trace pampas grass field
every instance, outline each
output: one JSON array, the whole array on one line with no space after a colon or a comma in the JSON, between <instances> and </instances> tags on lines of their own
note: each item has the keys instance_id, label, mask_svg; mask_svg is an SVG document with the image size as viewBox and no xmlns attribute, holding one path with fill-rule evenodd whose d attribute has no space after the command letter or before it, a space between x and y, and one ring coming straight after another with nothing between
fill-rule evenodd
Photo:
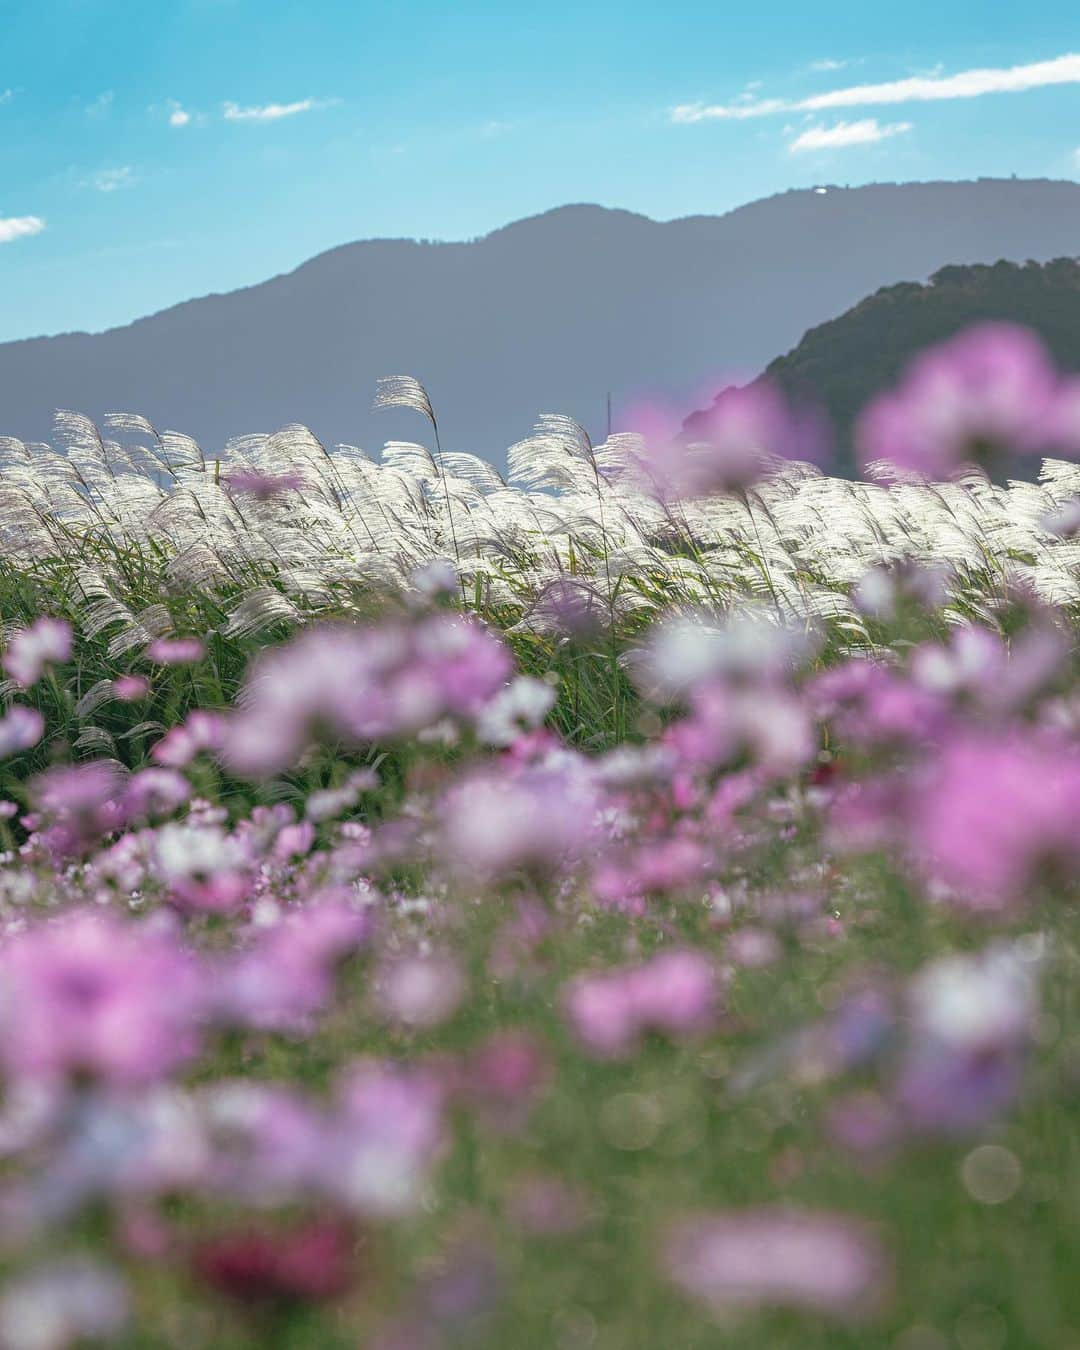
<instances>
[{"instance_id":1,"label":"pampas grass field","mask_svg":"<svg viewBox=\"0 0 1080 1350\"><path fill-rule=\"evenodd\" d=\"M595 445L571 420L551 415L508 453L506 478L477 456L443 450L423 386L399 376L380 383L378 405L413 409L424 444L389 442L377 459L352 446L325 447L303 426L235 440L217 454L135 416L58 415L53 447L0 439L0 839L0 1344L26 1350L93 1343L138 1347L678 1350L1070 1350L1080 1328L1080 1011L1078 993L1080 473L1055 423L1029 481L962 460L936 474L870 458L862 481L843 480L765 443L731 474L730 439L656 452L629 432ZM993 439L970 400L967 449Z\"/></svg>"}]
</instances>

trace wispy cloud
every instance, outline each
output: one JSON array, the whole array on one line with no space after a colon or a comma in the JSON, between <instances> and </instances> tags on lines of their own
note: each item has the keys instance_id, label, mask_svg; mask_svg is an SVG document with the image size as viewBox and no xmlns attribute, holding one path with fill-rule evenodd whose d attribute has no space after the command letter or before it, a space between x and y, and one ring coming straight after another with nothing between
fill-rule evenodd
<instances>
[{"instance_id":1,"label":"wispy cloud","mask_svg":"<svg viewBox=\"0 0 1080 1350\"><path fill-rule=\"evenodd\" d=\"M105 116L111 109L115 96L113 90L106 90L86 106L86 115L95 118Z\"/></svg>"},{"instance_id":2,"label":"wispy cloud","mask_svg":"<svg viewBox=\"0 0 1080 1350\"><path fill-rule=\"evenodd\" d=\"M814 72L826 73L838 71L847 67L851 63L848 61L829 58L812 61L809 66L809 69Z\"/></svg>"},{"instance_id":3,"label":"wispy cloud","mask_svg":"<svg viewBox=\"0 0 1080 1350\"><path fill-rule=\"evenodd\" d=\"M192 120L191 114L177 101L171 99L168 105L170 110L168 119L170 127L179 128L187 126Z\"/></svg>"},{"instance_id":4,"label":"wispy cloud","mask_svg":"<svg viewBox=\"0 0 1080 1350\"><path fill-rule=\"evenodd\" d=\"M134 185L133 168L128 165L104 169L94 174L87 185L94 187L99 192L108 193Z\"/></svg>"},{"instance_id":5,"label":"wispy cloud","mask_svg":"<svg viewBox=\"0 0 1080 1350\"><path fill-rule=\"evenodd\" d=\"M877 143L908 132L913 128L911 122L905 122L882 125L874 118L850 122L841 121L830 127L812 127L803 132L790 143L789 150L794 153L835 149Z\"/></svg>"},{"instance_id":6,"label":"wispy cloud","mask_svg":"<svg viewBox=\"0 0 1080 1350\"><path fill-rule=\"evenodd\" d=\"M12 100L14 96L14 91L9 88L0 91L0 106Z\"/></svg>"},{"instance_id":7,"label":"wispy cloud","mask_svg":"<svg viewBox=\"0 0 1080 1350\"><path fill-rule=\"evenodd\" d=\"M915 76L895 81L846 87L796 100L772 98L749 102L737 100L729 105L697 103L679 105L671 110L671 120L677 123L695 123L708 120L760 117L785 112L812 112L846 108L974 98L992 94L1025 92L1034 89L1080 83L1080 54L1067 54L1050 60L1005 68L974 69L947 76L938 74Z\"/></svg>"},{"instance_id":8,"label":"wispy cloud","mask_svg":"<svg viewBox=\"0 0 1080 1350\"><path fill-rule=\"evenodd\" d=\"M42 218L35 216L0 218L0 244L9 243L21 238L40 234L46 227L46 223Z\"/></svg>"},{"instance_id":9,"label":"wispy cloud","mask_svg":"<svg viewBox=\"0 0 1080 1350\"><path fill-rule=\"evenodd\" d=\"M329 106L336 100L323 100L309 98L286 104L274 103L258 106L243 107L233 102L225 102L223 117L229 121L248 121L261 122L274 121Z\"/></svg>"}]
</instances>

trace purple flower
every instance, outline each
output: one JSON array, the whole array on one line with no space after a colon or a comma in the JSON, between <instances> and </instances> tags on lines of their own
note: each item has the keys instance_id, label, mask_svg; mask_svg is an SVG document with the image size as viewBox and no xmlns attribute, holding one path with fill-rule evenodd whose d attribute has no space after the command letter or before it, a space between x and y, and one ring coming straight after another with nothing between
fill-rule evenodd
<instances>
[{"instance_id":1,"label":"purple flower","mask_svg":"<svg viewBox=\"0 0 1080 1350\"><path fill-rule=\"evenodd\" d=\"M407 1068L375 1060L358 1062L345 1076L340 1092L340 1112L336 1119L336 1143L333 1155L327 1158L327 1176L336 1193L361 1214L390 1217L413 1211L419 1202L430 1171L444 1146L444 1090L435 1076L421 1069Z\"/></svg>"},{"instance_id":2,"label":"purple flower","mask_svg":"<svg viewBox=\"0 0 1080 1350\"><path fill-rule=\"evenodd\" d=\"M0 1340L8 1350L62 1350L91 1341L114 1341L123 1333L129 1317L129 1299L123 1280L111 1269L86 1258L71 1258L36 1267L11 1281L0 1295Z\"/></svg>"},{"instance_id":3,"label":"purple flower","mask_svg":"<svg viewBox=\"0 0 1080 1350\"><path fill-rule=\"evenodd\" d=\"M715 1213L680 1221L669 1234L663 1259L670 1278L685 1293L720 1314L744 1306L788 1306L844 1317L859 1316L876 1310L889 1288L889 1262L877 1234L866 1224L843 1215L778 1207Z\"/></svg>"},{"instance_id":4,"label":"purple flower","mask_svg":"<svg viewBox=\"0 0 1080 1350\"><path fill-rule=\"evenodd\" d=\"M105 913L79 909L54 922L38 924L13 938L0 952L0 1055L9 1073L17 1077L48 1080L87 1075L120 1085L153 1081L191 1058L197 1046L196 1021L200 1006L200 977L192 960L167 933L140 924L123 922Z\"/></svg>"},{"instance_id":5,"label":"purple flower","mask_svg":"<svg viewBox=\"0 0 1080 1350\"><path fill-rule=\"evenodd\" d=\"M39 742L44 732L45 726L44 718L37 710L20 705L15 705L0 720L0 760L30 748Z\"/></svg>"},{"instance_id":6,"label":"purple flower","mask_svg":"<svg viewBox=\"0 0 1080 1350\"><path fill-rule=\"evenodd\" d=\"M48 665L68 661L72 648L72 629L66 621L52 618L40 618L27 628L16 633L11 639L3 658L3 666L11 678L24 689L37 683Z\"/></svg>"},{"instance_id":7,"label":"purple flower","mask_svg":"<svg viewBox=\"0 0 1080 1350\"><path fill-rule=\"evenodd\" d=\"M909 1015L908 1044L900 1066L895 1094L908 1122L918 1130L949 1133L977 1128L1011 1104L1019 1091L1026 1054L1034 1038L1039 1010L1037 1000L1041 945L1023 940L995 945L978 954L942 957L922 968L912 981L908 993Z\"/></svg>"},{"instance_id":8,"label":"purple flower","mask_svg":"<svg viewBox=\"0 0 1080 1350\"><path fill-rule=\"evenodd\" d=\"M224 471L220 477L221 484L234 493L251 496L257 501L263 502L298 491L304 486L303 476L296 472L273 473L250 468L237 468Z\"/></svg>"}]
</instances>

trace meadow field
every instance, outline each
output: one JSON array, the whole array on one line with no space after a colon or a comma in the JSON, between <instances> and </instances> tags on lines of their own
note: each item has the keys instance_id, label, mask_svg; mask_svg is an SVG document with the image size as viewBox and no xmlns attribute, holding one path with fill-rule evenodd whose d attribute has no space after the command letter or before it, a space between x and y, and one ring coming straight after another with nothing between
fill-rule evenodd
<instances>
[{"instance_id":1,"label":"meadow field","mask_svg":"<svg viewBox=\"0 0 1080 1350\"><path fill-rule=\"evenodd\" d=\"M419 442L329 449L299 425L210 452L139 417L59 415L53 447L0 438L0 1084L0 1346L28 1350L77 1346L413 1350L1080 1350L1080 954L1076 884L1080 871L1080 389L1024 331L990 325L929 352L860 419L861 480L834 478L816 421L762 385L721 398L694 442L617 434L597 446L570 420L551 415L509 452L506 478L476 456L442 450L434 411L415 379L382 380L376 404L415 411Z\"/></svg>"}]
</instances>

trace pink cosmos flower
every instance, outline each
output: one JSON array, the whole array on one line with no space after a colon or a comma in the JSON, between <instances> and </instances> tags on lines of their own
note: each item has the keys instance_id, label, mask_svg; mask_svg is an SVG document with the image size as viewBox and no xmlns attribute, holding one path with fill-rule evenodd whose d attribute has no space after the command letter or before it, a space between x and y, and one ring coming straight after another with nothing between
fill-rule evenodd
<instances>
[{"instance_id":1,"label":"pink cosmos flower","mask_svg":"<svg viewBox=\"0 0 1080 1350\"><path fill-rule=\"evenodd\" d=\"M651 435L636 470L660 500L667 501L719 494L743 493L770 472L779 460L819 460L825 443L822 420L806 412L796 412L776 387L762 380L743 387L730 387L719 394L710 409L695 416L688 431L677 437Z\"/></svg>"},{"instance_id":2,"label":"pink cosmos flower","mask_svg":"<svg viewBox=\"0 0 1080 1350\"><path fill-rule=\"evenodd\" d=\"M759 1305L788 1306L844 1317L861 1316L878 1308L889 1288L889 1262L877 1233L861 1221L837 1214L776 1207L708 1214L678 1222L668 1236L663 1259L670 1278L684 1292L721 1315L734 1308Z\"/></svg>"},{"instance_id":3,"label":"pink cosmos flower","mask_svg":"<svg viewBox=\"0 0 1080 1350\"><path fill-rule=\"evenodd\" d=\"M376 1006L385 1019L404 1027L424 1030L438 1025L453 1015L465 995L465 982L459 965L453 957L444 953L396 956L383 961L375 977L374 993Z\"/></svg>"},{"instance_id":4,"label":"pink cosmos flower","mask_svg":"<svg viewBox=\"0 0 1080 1350\"><path fill-rule=\"evenodd\" d=\"M444 1090L435 1076L421 1069L407 1068L376 1060L361 1061L345 1074L340 1090L335 1149L326 1161L328 1179L345 1202L364 1215L392 1217L412 1211L418 1205L430 1171L444 1148Z\"/></svg>"},{"instance_id":5,"label":"pink cosmos flower","mask_svg":"<svg viewBox=\"0 0 1080 1350\"><path fill-rule=\"evenodd\" d=\"M160 638L151 643L145 652L149 660L160 664L177 666L197 664L204 659L206 652L204 643L198 637L180 637L176 638Z\"/></svg>"},{"instance_id":6,"label":"pink cosmos flower","mask_svg":"<svg viewBox=\"0 0 1080 1350\"><path fill-rule=\"evenodd\" d=\"M414 625L388 624L375 628L327 628L315 630L264 654L253 664L240 707L227 722L224 753L227 764L237 773L255 778L276 774L297 761L320 730L358 744L416 734L449 718L474 718L510 676L512 664L505 646L479 623L455 614L430 615Z\"/></svg>"},{"instance_id":7,"label":"pink cosmos flower","mask_svg":"<svg viewBox=\"0 0 1080 1350\"><path fill-rule=\"evenodd\" d=\"M187 823L168 823L158 830L155 841L154 864L156 876L166 889L170 899L183 910L208 913L223 913L235 909L249 896L252 885L252 860L238 836L226 834L218 825Z\"/></svg>"},{"instance_id":8,"label":"pink cosmos flower","mask_svg":"<svg viewBox=\"0 0 1080 1350\"><path fill-rule=\"evenodd\" d=\"M263 1208L315 1199L322 1201L335 1195L332 1173L336 1160L331 1115L286 1085L262 1083L249 1078L213 1083L199 1102L212 1148L211 1188Z\"/></svg>"},{"instance_id":9,"label":"pink cosmos flower","mask_svg":"<svg viewBox=\"0 0 1080 1350\"><path fill-rule=\"evenodd\" d=\"M1025 897L1041 878L1073 872L1080 863L1080 832L1077 828L1077 803L1080 799L1080 755L1070 746L1030 733L1004 733L996 735L957 734L943 746L920 789L913 794L909 832L910 847L924 871L947 882L955 894L955 903L975 909L996 909Z\"/></svg>"},{"instance_id":10,"label":"pink cosmos flower","mask_svg":"<svg viewBox=\"0 0 1080 1350\"><path fill-rule=\"evenodd\" d=\"M219 749L224 737L224 717L220 714L198 710L189 714L185 722L172 728L152 747L151 755L157 763L174 768L185 768L201 753Z\"/></svg>"},{"instance_id":11,"label":"pink cosmos flower","mask_svg":"<svg viewBox=\"0 0 1080 1350\"><path fill-rule=\"evenodd\" d=\"M150 690L150 680L143 675L126 674L116 678L113 682L113 694L121 702L136 702L147 696Z\"/></svg>"},{"instance_id":12,"label":"pink cosmos flower","mask_svg":"<svg viewBox=\"0 0 1080 1350\"><path fill-rule=\"evenodd\" d=\"M587 1196L556 1176L533 1175L523 1178L513 1187L508 1206L511 1219L520 1229L533 1236L557 1237L571 1234L579 1230L590 1218L590 1206Z\"/></svg>"},{"instance_id":13,"label":"pink cosmos flower","mask_svg":"<svg viewBox=\"0 0 1080 1350\"><path fill-rule=\"evenodd\" d=\"M302 475L296 472L273 473L250 468L236 468L225 471L220 477L221 484L235 493L249 496L262 503L301 490L305 484Z\"/></svg>"},{"instance_id":14,"label":"pink cosmos flower","mask_svg":"<svg viewBox=\"0 0 1080 1350\"><path fill-rule=\"evenodd\" d=\"M82 855L99 846L123 824L123 812L120 804L124 789L123 779L116 766L110 762L96 761L84 765L55 767L34 779L30 784L31 796L36 811L25 819L29 827L35 830L44 849L54 858L67 859Z\"/></svg>"},{"instance_id":15,"label":"pink cosmos flower","mask_svg":"<svg viewBox=\"0 0 1080 1350\"><path fill-rule=\"evenodd\" d=\"M522 1129L535 1106L550 1086L553 1074L550 1058L543 1044L528 1032L509 1029L493 1033L470 1054L464 1066L463 1087L466 1098L487 1126L504 1134Z\"/></svg>"},{"instance_id":16,"label":"pink cosmos flower","mask_svg":"<svg viewBox=\"0 0 1080 1350\"><path fill-rule=\"evenodd\" d=\"M24 689L36 685L48 665L69 661L72 648L72 629L66 621L52 618L39 618L27 628L16 633L11 639L3 658L3 666L11 678Z\"/></svg>"},{"instance_id":17,"label":"pink cosmos flower","mask_svg":"<svg viewBox=\"0 0 1080 1350\"><path fill-rule=\"evenodd\" d=\"M442 851L457 871L484 882L523 869L548 873L568 868L579 858L593 831L596 799L587 765L573 756L560 754L538 764L476 772L454 785L442 803Z\"/></svg>"},{"instance_id":18,"label":"pink cosmos flower","mask_svg":"<svg viewBox=\"0 0 1080 1350\"><path fill-rule=\"evenodd\" d=\"M587 1050L598 1058L619 1058L636 1049L641 1037L648 1031L658 1031L675 1040L696 1037L713 1024L719 1005L719 978L707 956L695 950L662 953L640 966L579 977L571 983L564 994L564 1008L569 1022Z\"/></svg>"},{"instance_id":19,"label":"pink cosmos flower","mask_svg":"<svg viewBox=\"0 0 1080 1350\"><path fill-rule=\"evenodd\" d=\"M290 910L274 925L258 932L250 948L228 959L219 973L215 996L220 1017L262 1030L308 1030L313 1018L327 1007L333 995L335 969L366 942L372 928L369 915L343 900L331 896Z\"/></svg>"},{"instance_id":20,"label":"pink cosmos flower","mask_svg":"<svg viewBox=\"0 0 1080 1350\"><path fill-rule=\"evenodd\" d=\"M831 720L843 741L862 747L907 747L927 741L940 732L945 722L946 704L940 694L906 678L902 674L870 660L856 659L828 670L811 683L809 694L818 716Z\"/></svg>"},{"instance_id":21,"label":"pink cosmos flower","mask_svg":"<svg viewBox=\"0 0 1080 1350\"><path fill-rule=\"evenodd\" d=\"M138 771L127 781L119 807L125 820L129 822L164 817L172 814L191 797L191 786L183 776L173 769L152 766Z\"/></svg>"},{"instance_id":22,"label":"pink cosmos flower","mask_svg":"<svg viewBox=\"0 0 1080 1350\"><path fill-rule=\"evenodd\" d=\"M0 952L0 1058L14 1077L50 1080L89 1075L119 1086L157 1079L192 1057L197 1045L196 1021L200 1007L200 977L191 957L164 931L116 919L106 912L77 910L54 922L41 923L17 935Z\"/></svg>"},{"instance_id":23,"label":"pink cosmos flower","mask_svg":"<svg viewBox=\"0 0 1080 1350\"><path fill-rule=\"evenodd\" d=\"M863 466L879 460L930 479L947 477L961 465L972 460L989 462L1010 454L1031 455L1052 450L1057 440L1059 379L1043 343L1031 332L1008 324L990 323L976 326L916 357L897 388L878 397L864 411L856 427L857 446Z\"/></svg>"}]
</instances>

